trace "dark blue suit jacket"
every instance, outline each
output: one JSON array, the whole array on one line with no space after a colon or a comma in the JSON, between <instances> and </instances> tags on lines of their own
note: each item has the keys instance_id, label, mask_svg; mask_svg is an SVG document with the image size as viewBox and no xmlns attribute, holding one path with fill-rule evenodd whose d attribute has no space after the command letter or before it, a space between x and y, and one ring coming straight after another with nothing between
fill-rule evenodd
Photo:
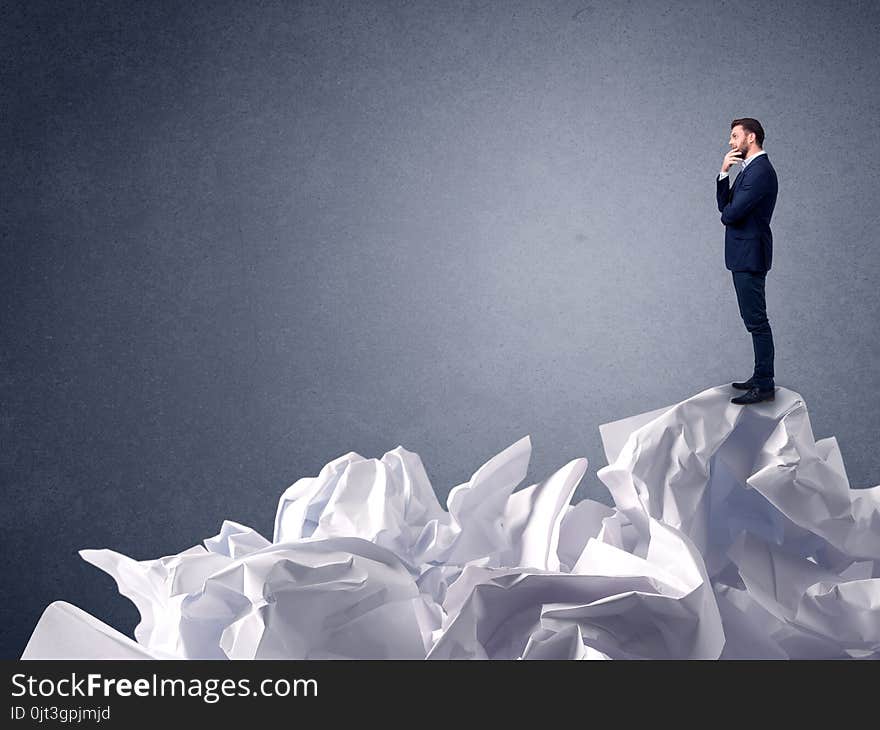
<instances>
[{"instance_id":1,"label":"dark blue suit jacket","mask_svg":"<svg viewBox=\"0 0 880 730\"><path fill-rule=\"evenodd\" d=\"M765 272L770 270L772 262L772 235L770 223L778 192L778 183L775 171L766 153L753 159L738 175L731 190L728 176L721 180L717 180L717 200L722 222L725 226L725 266L732 271L746 271Z\"/></svg>"}]
</instances>

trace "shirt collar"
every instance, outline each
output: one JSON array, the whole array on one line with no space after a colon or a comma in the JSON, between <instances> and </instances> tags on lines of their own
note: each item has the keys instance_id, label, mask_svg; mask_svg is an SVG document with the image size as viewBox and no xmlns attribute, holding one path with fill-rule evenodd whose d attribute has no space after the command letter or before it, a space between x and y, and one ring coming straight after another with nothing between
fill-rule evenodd
<instances>
[{"instance_id":1,"label":"shirt collar","mask_svg":"<svg viewBox=\"0 0 880 730\"><path fill-rule=\"evenodd\" d=\"M742 169L744 170L747 165L751 163L754 159L763 154L766 154L766 151L762 150L761 151L751 156L743 161L743 165Z\"/></svg>"}]
</instances>

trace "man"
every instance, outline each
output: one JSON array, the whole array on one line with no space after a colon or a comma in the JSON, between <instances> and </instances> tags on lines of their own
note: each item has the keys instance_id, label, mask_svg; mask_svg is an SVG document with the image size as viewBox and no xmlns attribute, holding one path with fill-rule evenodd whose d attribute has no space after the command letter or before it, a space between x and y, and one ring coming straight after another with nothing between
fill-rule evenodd
<instances>
[{"instance_id":1,"label":"man","mask_svg":"<svg viewBox=\"0 0 880 730\"><path fill-rule=\"evenodd\" d=\"M752 336L754 353L754 372L747 381L731 383L734 388L746 391L742 396L731 398L732 403L743 405L774 399L774 348L771 329L766 313L765 290L766 275L772 263L772 237L770 222L777 196L778 187L777 176L763 147L764 130L756 118L733 119L729 143L731 150L725 155L717 183L717 200L722 222L725 226L725 266L731 271L741 317ZM731 189L728 170L739 161L743 166Z\"/></svg>"}]
</instances>

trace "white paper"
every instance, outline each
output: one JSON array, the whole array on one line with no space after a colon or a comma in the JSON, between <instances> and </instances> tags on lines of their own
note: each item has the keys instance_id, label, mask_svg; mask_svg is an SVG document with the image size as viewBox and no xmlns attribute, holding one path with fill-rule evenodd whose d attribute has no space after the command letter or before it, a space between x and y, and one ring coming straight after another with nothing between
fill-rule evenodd
<instances>
[{"instance_id":1,"label":"white paper","mask_svg":"<svg viewBox=\"0 0 880 730\"><path fill-rule=\"evenodd\" d=\"M133 640L70 604L52 603L38 622L22 658L120 658L579 659L675 658L688 659L880 658L880 488L851 490L835 438L815 441L805 403L797 393L778 387L776 400L746 407L730 404L731 390L722 385L679 403L599 426L609 464L598 471L616 506L571 499L588 466L586 458L574 459L538 483L517 490L528 471L532 440L525 436L486 462L440 506L418 454L399 446L376 460L351 452L329 462L317 476L299 479L279 497L272 541L239 523L224 521L219 534L182 553L140 562L110 550L83 550L83 558L111 575L142 615Z\"/></svg>"}]
</instances>

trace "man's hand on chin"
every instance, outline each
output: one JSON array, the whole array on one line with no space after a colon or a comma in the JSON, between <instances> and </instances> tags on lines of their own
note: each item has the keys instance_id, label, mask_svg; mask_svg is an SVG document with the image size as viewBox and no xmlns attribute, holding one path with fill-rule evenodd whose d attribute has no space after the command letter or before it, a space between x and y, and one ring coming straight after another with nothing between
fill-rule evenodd
<instances>
[{"instance_id":1,"label":"man's hand on chin","mask_svg":"<svg viewBox=\"0 0 880 730\"><path fill-rule=\"evenodd\" d=\"M727 172L731 166L743 162L742 154L738 149L733 149L726 154L723 160L721 172Z\"/></svg>"}]
</instances>

